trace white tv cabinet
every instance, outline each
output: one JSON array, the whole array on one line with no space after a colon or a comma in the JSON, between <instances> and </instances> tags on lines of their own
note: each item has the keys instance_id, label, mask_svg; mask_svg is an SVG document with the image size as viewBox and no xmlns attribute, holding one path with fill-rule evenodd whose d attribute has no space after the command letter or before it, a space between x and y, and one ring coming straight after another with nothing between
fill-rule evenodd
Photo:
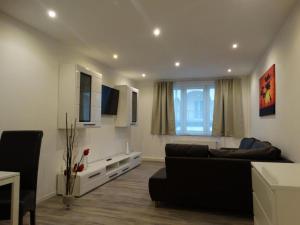
<instances>
[{"instance_id":1,"label":"white tv cabinet","mask_svg":"<svg viewBox=\"0 0 300 225\"><path fill-rule=\"evenodd\" d=\"M122 154L112 157L108 159L94 162L89 164L87 169L77 174L76 182L74 188L74 196L79 197L113 179L140 165L141 161L141 152L133 152L129 154ZM65 190L65 179L63 174L59 174L57 177L57 194L60 195L64 194Z\"/></svg>"},{"instance_id":2,"label":"white tv cabinet","mask_svg":"<svg viewBox=\"0 0 300 225\"><path fill-rule=\"evenodd\" d=\"M300 173L300 164L296 163L274 163L256 162L252 162L252 175L253 195L254 217L254 225L300 225L300 219L299 208L300 206L300 181L299 177Z\"/></svg>"}]
</instances>

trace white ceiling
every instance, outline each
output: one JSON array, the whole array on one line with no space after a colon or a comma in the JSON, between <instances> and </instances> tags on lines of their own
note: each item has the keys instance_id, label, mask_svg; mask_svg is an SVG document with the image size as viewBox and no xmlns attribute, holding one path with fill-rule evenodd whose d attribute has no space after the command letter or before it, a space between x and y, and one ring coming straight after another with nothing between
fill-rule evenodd
<instances>
[{"instance_id":1,"label":"white ceiling","mask_svg":"<svg viewBox=\"0 0 300 225\"><path fill-rule=\"evenodd\" d=\"M118 70L129 78L142 79L141 74L146 73L148 79L164 79L208 77L228 75L227 68L232 68L232 75L249 75L259 59L267 48L288 15L296 0L0 0L0 10L58 39L88 55ZM53 9L57 12L58 16L55 20L51 20L46 13L48 9ZM160 38L154 38L152 31L155 26L159 26L162 32ZM232 51L231 44L238 41L240 48ZM182 63L180 68L174 68L174 60L178 60ZM119 53L119 60L112 59L113 53Z\"/></svg>"}]
</instances>

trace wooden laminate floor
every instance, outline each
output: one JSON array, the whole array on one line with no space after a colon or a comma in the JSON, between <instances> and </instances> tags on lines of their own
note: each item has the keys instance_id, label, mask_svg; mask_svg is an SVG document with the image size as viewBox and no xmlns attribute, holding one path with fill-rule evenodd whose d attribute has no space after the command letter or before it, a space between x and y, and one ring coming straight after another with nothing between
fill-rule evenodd
<instances>
[{"instance_id":1,"label":"wooden laminate floor","mask_svg":"<svg viewBox=\"0 0 300 225\"><path fill-rule=\"evenodd\" d=\"M157 225L184 225L188 224L195 225L253 225L252 219L237 216L214 213L197 210L190 210L164 206L156 209L151 201L148 192L148 178L156 171L164 165L161 163L147 162L143 162L141 166L100 187L84 196L77 199L72 210L65 210L61 202L61 197L56 196L38 205L37 214L37 225L58 225L62 224L69 225ZM24 224L29 224L28 216L24 218ZM0 222L0 225L8 224L10 223Z\"/></svg>"}]
</instances>

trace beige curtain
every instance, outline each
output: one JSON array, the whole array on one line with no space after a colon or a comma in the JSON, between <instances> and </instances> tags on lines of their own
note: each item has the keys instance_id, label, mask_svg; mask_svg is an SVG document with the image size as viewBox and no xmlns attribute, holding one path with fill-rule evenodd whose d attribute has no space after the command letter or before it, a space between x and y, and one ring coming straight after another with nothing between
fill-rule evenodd
<instances>
[{"instance_id":1,"label":"beige curtain","mask_svg":"<svg viewBox=\"0 0 300 225\"><path fill-rule=\"evenodd\" d=\"M155 83L154 90L153 99L152 120L151 133L155 135L175 135L175 115L174 111L173 92L173 82L169 81L161 81L163 82L159 82Z\"/></svg>"},{"instance_id":2,"label":"beige curtain","mask_svg":"<svg viewBox=\"0 0 300 225\"><path fill-rule=\"evenodd\" d=\"M213 128L212 132L213 136L218 136L218 137L222 136L229 137L237 137L239 138L244 136L244 124L242 102L242 96L241 79L225 79L223 80L217 80L215 86L214 114L213 115Z\"/></svg>"}]
</instances>

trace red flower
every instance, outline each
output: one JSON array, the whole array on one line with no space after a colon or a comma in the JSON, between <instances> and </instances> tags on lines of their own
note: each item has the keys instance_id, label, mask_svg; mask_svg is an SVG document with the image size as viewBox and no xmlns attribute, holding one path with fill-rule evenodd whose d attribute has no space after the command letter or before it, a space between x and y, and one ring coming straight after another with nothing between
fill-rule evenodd
<instances>
[{"instance_id":1,"label":"red flower","mask_svg":"<svg viewBox=\"0 0 300 225\"><path fill-rule=\"evenodd\" d=\"M80 164L77 169L77 172L82 172L84 169L84 164Z\"/></svg>"},{"instance_id":2,"label":"red flower","mask_svg":"<svg viewBox=\"0 0 300 225\"><path fill-rule=\"evenodd\" d=\"M84 156L87 156L89 153L90 149L85 149L83 152Z\"/></svg>"}]
</instances>

